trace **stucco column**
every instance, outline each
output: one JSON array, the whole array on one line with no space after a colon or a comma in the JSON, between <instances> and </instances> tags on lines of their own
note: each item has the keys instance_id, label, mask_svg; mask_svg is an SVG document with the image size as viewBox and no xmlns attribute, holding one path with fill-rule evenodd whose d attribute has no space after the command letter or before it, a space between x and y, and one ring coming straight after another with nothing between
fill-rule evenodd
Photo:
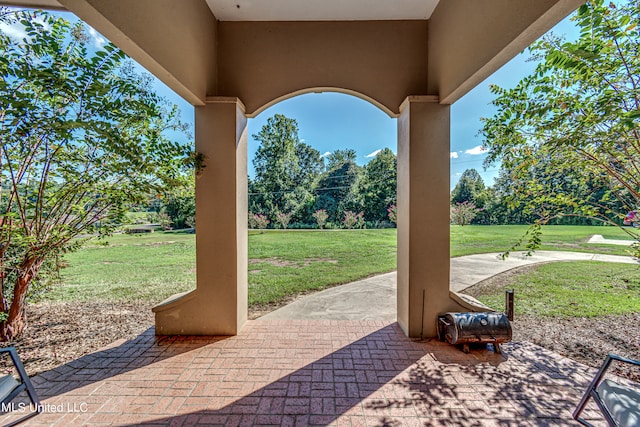
<instances>
[{"instance_id":1,"label":"stucco column","mask_svg":"<svg viewBox=\"0 0 640 427\"><path fill-rule=\"evenodd\" d=\"M449 295L450 242L449 231L449 162L450 106L438 104L435 97L422 96L407 98L400 108L400 115L398 119L398 178L397 189L398 211L398 260L397 309L398 323L409 337L432 337L437 335L436 328L437 315L450 309L453 304Z\"/></svg>"},{"instance_id":2,"label":"stucco column","mask_svg":"<svg viewBox=\"0 0 640 427\"><path fill-rule=\"evenodd\" d=\"M242 103L236 98L208 98L206 106L195 107L195 123L196 151L204 156L204 167L196 177L196 235L197 289L191 292L175 296L155 307L157 334L214 335L236 335L247 320L247 257L247 122Z\"/></svg>"}]
</instances>

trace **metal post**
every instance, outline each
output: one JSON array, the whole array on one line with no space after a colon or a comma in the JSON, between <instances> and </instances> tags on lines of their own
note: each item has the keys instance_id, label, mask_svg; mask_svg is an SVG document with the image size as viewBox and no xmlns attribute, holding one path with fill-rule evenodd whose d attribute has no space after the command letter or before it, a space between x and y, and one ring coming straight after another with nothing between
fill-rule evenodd
<instances>
[{"instance_id":1,"label":"metal post","mask_svg":"<svg viewBox=\"0 0 640 427\"><path fill-rule=\"evenodd\" d=\"M505 310L507 317L509 321L513 321L514 319L514 291L512 290L506 290L506 306Z\"/></svg>"}]
</instances>

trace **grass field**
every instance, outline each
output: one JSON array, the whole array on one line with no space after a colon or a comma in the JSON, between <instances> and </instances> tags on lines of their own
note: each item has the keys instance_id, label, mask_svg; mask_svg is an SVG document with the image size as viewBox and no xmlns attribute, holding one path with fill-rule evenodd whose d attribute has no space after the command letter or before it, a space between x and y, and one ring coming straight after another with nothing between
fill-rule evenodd
<instances>
[{"instance_id":1,"label":"grass field","mask_svg":"<svg viewBox=\"0 0 640 427\"><path fill-rule=\"evenodd\" d=\"M602 226L543 226L543 233L541 250L558 250L628 255L624 246L594 244L586 243L592 235L599 234L610 239L629 239L628 235L618 227ZM502 252L509 249L526 231L528 227L519 225L505 225L503 226L451 226L451 245L450 252L452 257L477 253Z\"/></svg>"},{"instance_id":2,"label":"grass field","mask_svg":"<svg viewBox=\"0 0 640 427\"><path fill-rule=\"evenodd\" d=\"M518 298L514 308L516 315L530 315L550 317L571 317L577 314L582 317L591 317L637 313L640 307L640 269L638 265L597 262L564 262L540 265L526 274L519 274L510 279L507 286L477 286L470 289L472 295L491 307L504 307L505 289L513 289Z\"/></svg>"},{"instance_id":3,"label":"grass field","mask_svg":"<svg viewBox=\"0 0 640 427\"><path fill-rule=\"evenodd\" d=\"M271 303L289 295L319 289L376 274L394 270L396 265L396 231L392 229L380 230L294 231L268 231L263 234L251 231L249 237L249 304ZM115 235L108 239L108 246L96 241L89 242L86 247L65 257L68 267L62 271L62 284L53 288L44 298L55 301L94 300L143 300L156 303L175 293L195 288L195 235L177 232L157 232L143 235ZM451 231L451 256L458 256L475 253L504 251L526 231L526 226L452 226ZM626 238L625 232L611 227L548 226L544 228L542 249L585 251L626 255L624 246L594 245L585 243L592 234L601 234L609 238Z\"/></svg>"}]
</instances>

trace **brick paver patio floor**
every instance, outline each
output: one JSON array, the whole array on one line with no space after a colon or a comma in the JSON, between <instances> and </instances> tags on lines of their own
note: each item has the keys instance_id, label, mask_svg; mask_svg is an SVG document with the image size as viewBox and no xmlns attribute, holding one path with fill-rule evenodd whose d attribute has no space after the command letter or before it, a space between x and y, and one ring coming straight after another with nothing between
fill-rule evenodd
<instances>
[{"instance_id":1,"label":"brick paver patio floor","mask_svg":"<svg viewBox=\"0 0 640 427\"><path fill-rule=\"evenodd\" d=\"M114 343L109 347L35 377L34 382L43 402L44 412L27 421L25 425L83 426L94 425L141 425L202 426L208 425L287 426L310 425L361 426L552 426L575 425L570 416L594 370L529 343L511 343L504 346L502 356L489 349L476 349L467 354L454 347L435 341L419 342L406 338L396 323L369 321L256 321L249 322L237 337L155 337L152 329L133 340ZM2 416L6 423L13 415Z\"/></svg>"}]
</instances>

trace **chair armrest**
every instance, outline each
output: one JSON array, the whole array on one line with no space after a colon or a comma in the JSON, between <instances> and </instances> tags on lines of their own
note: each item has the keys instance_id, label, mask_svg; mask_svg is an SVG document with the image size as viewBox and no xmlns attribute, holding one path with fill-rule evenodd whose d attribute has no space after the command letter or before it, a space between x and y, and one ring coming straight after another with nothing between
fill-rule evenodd
<instances>
[{"instance_id":1,"label":"chair armrest","mask_svg":"<svg viewBox=\"0 0 640 427\"><path fill-rule=\"evenodd\" d=\"M609 357L613 360L638 366L640 366L640 360L636 360L628 358L627 358L613 354L609 354L608 357Z\"/></svg>"},{"instance_id":2,"label":"chair armrest","mask_svg":"<svg viewBox=\"0 0 640 427\"><path fill-rule=\"evenodd\" d=\"M15 347L11 346L12 347L8 347L0 348L0 354L3 353L12 353L12 354L16 352Z\"/></svg>"},{"instance_id":3,"label":"chair armrest","mask_svg":"<svg viewBox=\"0 0 640 427\"><path fill-rule=\"evenodd\" d=\"M41 408L39 398L33 386L21 360L14 346L10 346L12 347L0 348L0 354L5 353L9 353L12 360L14 366L19 376L22 383L25 387L28 395L31 401L37 409L37 413L41 411Z\"/></svg>"}]
</instances>

